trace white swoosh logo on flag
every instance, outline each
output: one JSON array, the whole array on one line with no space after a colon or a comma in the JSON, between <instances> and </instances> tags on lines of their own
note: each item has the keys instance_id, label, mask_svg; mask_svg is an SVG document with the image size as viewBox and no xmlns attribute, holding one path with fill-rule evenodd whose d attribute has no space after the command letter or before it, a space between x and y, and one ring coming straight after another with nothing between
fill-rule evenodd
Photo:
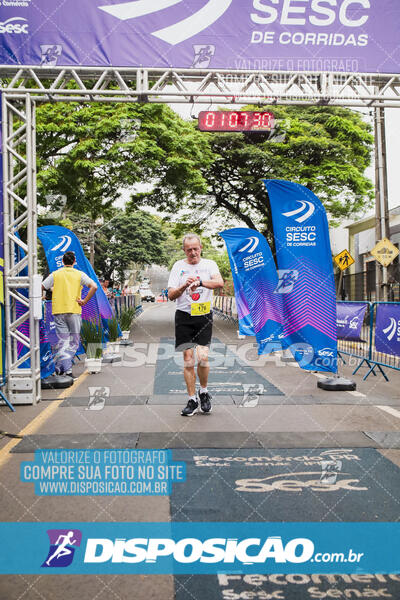
<instances>
[{"instance_id":1,"label":"white swoosh logo on flag","mask_svg":"<svg viewBox=\"0 0 400 600\"><path fill-rule=\"evenodd\" d=\"M315 210L315 206L311 202L307 201L300 201L301 207L292 211L285 213L281 213L287 217L293 217L301 213L306 212L297 218L296 217L295 221L301 223L305 221L313 214Z\"/></svg>"},{"instance_id":2,"label":"white swoosh logo on flag","mask_svg":"<svg viewBox=\"0 0 400 600\"><path fill-rule=\"evenodd\" d=\"M72 241L71 237L67 236L62 236L62 238L60 242L50 250L53 251L59 250L65 252L69 246L70 246Z\"/></svg>"},{"instance_id":3,"label":"white swoosh logo on flag","mask_svg":"<svg viewBox=\"0 0 400 600\"><path fill-rule=\"evenodd\" d=\"M258 245L259 241L259 239L253 236L249 238L249 242L241 249L240 248L239 252L245 252L247 249L249 253L252 253ZM251 245L251 249L250 247Z\"/></svg>"}]
</instances>

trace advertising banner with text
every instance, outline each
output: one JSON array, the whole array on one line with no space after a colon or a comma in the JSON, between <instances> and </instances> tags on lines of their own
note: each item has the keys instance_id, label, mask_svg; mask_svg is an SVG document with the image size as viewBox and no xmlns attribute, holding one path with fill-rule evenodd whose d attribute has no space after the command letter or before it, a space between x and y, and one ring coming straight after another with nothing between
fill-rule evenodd
<instances>
[{"instance_id":1,"label":"advertising banner with text","mask_svg":"<svg viewBox=\"0 0 400 600\"><path fill-rule=\"evenodd\" d=\"M400 356L400 306L396 303L381 303L377 305L376 314L375 345L377 351L380 352L396 356Z\"/></svg>"},{"instance_id":2,"label":"advertising banner with text","mask_svg":"<svg viewBox=\"0 0 400 600\"><path fill-rule=\"evenodd\" d=\"M338 339L352 341L361 341L361 332L367 308L367 303L347 302L337 302L337 333Z\"/></svg>"},{"instance_id":3,"label":"advertising banner with text","mask_svg":"<svg viewBox=\"0 0 400 600\"><path fill-rule=\"evenodd\" d=\"M240 282L249 311L258 345L258 354L268 353L281 347L282 319L282 303L280 294L275 293L278 283L278 277L274 260L269 246L264 236L255 230L246 228L233 228L220 233L226 244L229 254L233 257L237 277L236 281Z\"/></svg>"},{"instance_id":4,"label":"advertising banner with text","mask_svg":"<svg viewBox=\"0 0 400 600\"><path fill-rule=\"evenodd\" d=\"M65 65L166 68L171 67L204 69L313 71L398 73L400 69L400 48L398 44L398 33L400 29L400 3L396 0L151 0L127 0L117 3L113 0L91 2L56 0L2 0L0 23L0 63L18 65L39 65L45 67Z\"/></svg>"},{"instance_id":5,"label":"advertising banner with text","mask_svg":"<svg viewBox=\"0 0 400 600\"><path fill-rule=\"evenodd\" d=\"M337 344L335 288L327 216L321 201L307 188L294 182L279 180L264 180L270 202L275 241L277 262L280 273L280 283L277 291L281 291L283 314L283 343L290 346L293 352L297 345L296 359L299 352L303 355L300 365L303 369L333 372L337 371Z\"/></svg>"}]
</instances>

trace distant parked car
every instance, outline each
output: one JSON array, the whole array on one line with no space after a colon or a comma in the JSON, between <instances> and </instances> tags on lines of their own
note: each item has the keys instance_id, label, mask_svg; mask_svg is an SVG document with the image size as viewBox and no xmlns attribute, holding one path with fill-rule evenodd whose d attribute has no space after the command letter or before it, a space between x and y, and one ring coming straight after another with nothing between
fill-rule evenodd
<instances>
[{"instance_id":1,"label":"distant parked car","mask_svg":"<svg viewBox=\"0 0 400 600\"><path fill-rule=\"evenodd\" d=\"M141 301L155 302L155 296L154 294L148 286L142 286L139 288L139 292L141 297Z\"/></svg>"}]
</instances>

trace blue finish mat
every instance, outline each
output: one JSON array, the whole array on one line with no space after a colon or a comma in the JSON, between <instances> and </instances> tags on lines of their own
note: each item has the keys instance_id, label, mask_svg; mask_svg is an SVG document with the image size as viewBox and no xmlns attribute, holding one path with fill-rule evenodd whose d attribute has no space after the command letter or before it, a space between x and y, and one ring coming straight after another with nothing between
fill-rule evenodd
<instances>
[{"instance_id":1,"label":"blue finish mat","mask_svg":"<svg viewBox=\"0 0 400 600\"><path fill-rule=\"evenodd\" d=\"M187 478L184 484L175 485L171 500L171 515L173 521L269 521L273 522L306 521L398 521L399 514L400 469L373 448L339 449L319 449L234 450L173 450L174 460L185 460L187 467ZM216 575L175 576L175 600L297 600L373 598L400 598L400 574L375 574L308 575L304 574L243 575L238 573L223 573Z\"/></svg>"},{"instance_id":2,"label":"blue finish mat","mask_svg":"<svg viewBox=\"0 0 400 600\"><path fill-rule=\"evenodd\" d=\"M315 600L319 599L330 600L334 598L341 600L355 599L380 598L396 600L400 599L400 575L379 574L375 575L360 574L346 575L308 575L304 574L266 575L221 574L217 576L213 575L175 576L175 600Z\"/></svg>"},{"instance_id":3,"label":"blue finish mat","mask_svg":"<svg viewBox=\"0 0 400 600\"><path fill-rule=\"evenodd\" d=\"M171 502L171 517L177 521L271 521L276 522L305 521L397 521L399 516L400 469L373 448L332 449L243 449L239 450L213 449L177 449L173 451L174 460L186 461L187 475L185 483L174 486Z\"/></svg>"},{"instance_id":4,"label":"blue finish mat","mask_svg":"<svg viewBox=\"0 0 400 600\"><path fill-rule=\"evenodd\" d=\"M210 368L209 383L208 388L211 394L234 395L244 396L244 385L257 386L258 394L282 396L284 395L279 389L249 366L245 365L242 360L217 338L213 338L209 354ZM156 365L154 387L154 395L171 394L186 394L186 389L183 377L183 367L182 352L174 352L174 340L170 338L161 338Z\"/></svg>"}]
</instances>

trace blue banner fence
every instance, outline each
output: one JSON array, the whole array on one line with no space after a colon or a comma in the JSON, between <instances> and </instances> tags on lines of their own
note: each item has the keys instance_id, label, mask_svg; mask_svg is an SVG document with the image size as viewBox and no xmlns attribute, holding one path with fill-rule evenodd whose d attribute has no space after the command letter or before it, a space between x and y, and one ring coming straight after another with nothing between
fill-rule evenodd
<instances>
[{"instance_id":1,"label":"blue banner fence","mask_svg":"<svg viewBox=\"0 0 400 600\"><path fill-rule=\"evenodd\" d=\"M357 341L342 338L338 334L338 355L344 364L348 364L354 367L353 375L357 373L361 367L365 367L369 370L363 375L363 380L367 379L370 374L377 375L376 370L380 372L388 382L388 376L384 369L392 369L400 371L400 354L393 354L377 350L375 341L376 339L376 320L378 307L388 307L392 306L400 310L400 302L373 302L338 302L338 305L345 305L349 304L363 306L367 306L367 308L361 328L360 339ZM238 322L235 298L228 296L216 296L214 299L214 311L217 316L234 323ZM400 322L399 324L399 338L400 336Z\"/></svg>"}]
</instances>

